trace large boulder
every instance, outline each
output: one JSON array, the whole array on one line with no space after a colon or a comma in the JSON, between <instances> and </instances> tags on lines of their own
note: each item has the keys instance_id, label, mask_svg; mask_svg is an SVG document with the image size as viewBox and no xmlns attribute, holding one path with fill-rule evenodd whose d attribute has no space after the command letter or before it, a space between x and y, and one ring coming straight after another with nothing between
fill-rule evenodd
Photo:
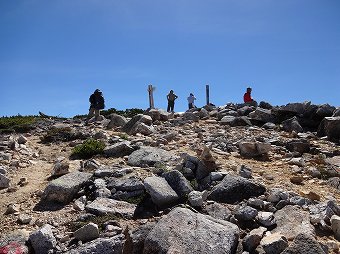
<instances>
[{"instance_id":1,"label":"large boulder","mask_svg":"<svg viewBox=\"0 0 340 254\"><path fill-rule=\"evenodd\" d=\"M217 185L213 187L212 191L208 194L208 199L213 200L218 202L231 203L242 201L244 199L248 199L251 197L256 197L264 194L266 189L263 185L259 184L238 176L226 175L222 181L222 182Z\"/></svg>"},{"instance_id":2,"label":"large boulder","mask_svg":"<svg viewBox=\"0 0 340 254\"><path fill-rule=\"evenodd\" d=\"M248 157L256 157L264 155L268 153L272 148L270 143L257 142L245 141L239 143L240 154L243 156Z\"/></svg>"},{"instance_id":3,"label":"large boulder","mask_svg":"<svg viewBox=\"0 0 340 254\"><path fill-rule=\"evenodd\" d=\"M177 194L182 199L187 197L187 196L193 189L188 181L183 175L182 173L181 173L177 170L172 170L174 171L167 172L162 175L171 187Z\"/></svg>"},{"instance_id":4,"label":"large boulder","mask_svg":"<svg viewBox=\"0 0 340 254\"><path fill-rule=\"evenodd\" d=\"M233 127L238 126L251 126L252 124L249 119L248 117L244 116L239 117L228 115L222 118L220 122L221 125L229 125Z\"/></svg>"},{"instance_id":5,"label":"large boulder","mask_svg":"<svg viewBox=\"0 0 340 254\"><path fill-rule=\"evenodd\" d=\"M128 122L123 126L122 130L129 134L132 133L138 124L142 123L148 125L149 127L152 123L152 119L151 116L140 114L139 114L135 116Z\"/></svg>"},{"instance_id":6,"label":"large boulder","mask_svg":"<svg viewBox=\"0 0 340 254\"><path fill-rule=\"evenodd\" d=\"M124 142L126 141L109 146L107 146L103 151L106 156L111 157L122 157L126 155L130 155L134 150L134 149L130 144L129 142Z\"/></svg>"},{"instance_id":7,"label":"large boulder","mask_svg":"<svg viewBox=\"0 0 340 254\"><path fill-rule=\"evenodd\" d=\"M148 177L144 179L144 185L146 190L150 195L153 202L155 204L159 207L162 208L168 207L176 203L179 198L176 192L175 192L164 178L153 176L155 177Z\"/></svg>"},{"instance_id":8,"label":"large boulder","mask_svg":"<svg viewBox=\"0 0 340 254\"><path fill-rule=\"evenodd\" d=\"M95 239L99 237L99 230L98 225L91 222L85 225L74 232L73 234L75 238L83 242L87 242Z\"/></svg>"},{"instance_id":9,"label":"large boulder","mask_svg":"<svg viewBox=\"0 0 340 254\"><path fill-rule=\"evenodd\" d=\"M132 218L134 214L136 207L136 205L128 203L129 202L114 200L115 199L103 198L98 197L92 202L85 207L86 211L92 213L96 215L105 215L109 214L114 215L119 215L123 217L130 218Z\"/></svg>"},{"instance_id":10,"label":"large boulder","mask_svg":"<svg viewBox=\"0 0 340 254\"><path fill-rule=\"evenodd\" d=\"M329 140L336 142L339 142L340 140L340 116L336 117L325 117L320 124L317 132L318 136L327 136Z\"/></svg>"},{"instance_id":11,"label":"large boulder","mask_svg":"<svg viewBox=\"0 0 340 254\"><path fill-rule=\"evenodd\" d=\"M42 200L47 201L54 201L62 203L66 203L70 202L85 183L90 180L93 174L76 171L67 174L56 179L50 182L45 189L42 195Z\"/></svg>"},{"instance_id":12,"label":"large boulder","mask_svg":"<svg viewBox=\"0 0 340 254\"><path fill-rule=\"evenodd\" d=\"M275 213L275 217L277 225L277 227L271 232L276 233L280 233L285 236L289 240L293 240L299 233L303 233L313 235L315 234L315 230L313 226L310 222L310 217L309 212L303 210L298 206L288 205L279 210Z\"/></svg>"},{"instance_id":13,"label":"large boulder","mask_svg":"<svg viewBox=\"0 0 340 254\"><path fill-rule=\"evenodd\" d=\"M274 122L275 120L274 115L272 115L271 110L265 109L258 107L256 110L250 113L249 116L252 120L255 120L264 123L270 122Z\"/></svg>"},{"instance_id":14,"label":"large boulder","mask_svg":"<svg viewBox=\"0 0 340 254\"><path fill-rule=\"evenodd\" d=\"M57 241L56 240L54 236L52 231L52 227L50 225L46 224L41 228L37 230L32 232L29 237L29 241L33 248L36 254L37 253L46 254L53 250L56 246Z\"/></svg>"},{"instance_id":15,"label":"large boulder","mask_svg":"<svg viewBox=\"0 0 340 254\"><path fill-rule=\"evenodd\" d=\"M128 164L134 166L152 166L156 164L154 163L164 163L174 159L174 157L171 152L159 148L151 147L141 147L140 149L135 151L129 155L128 160Z\"/></svg>"},{"instance_id":16,"label":"large boulder","mask_svg":"<svg viewBox=\"0 0 340 254\"><path fill-rule=\"evenodd\" d=\"M287 141L286 147L289 151L294 152L298 152L302 154L303 153L308 153L310 150L310 144L308 140L304 139L295 139L297 140L292 140L288 142Z\"/></svg>"},{"instance_id":17,"label":"large boulder","mask_svg":"<svg viewBox=\"0 0 340 254\"><path fill-rule=\"evenodd\" d=\"M295 117L286 120L282 122L283 130L290 132L294 131L298 133L304 132L304 131L299 122L296 116L293 116Z\"/></svg>"},{"instance_id":18,"label":"large boulder","mask_svg":"<svg viewBox=\"0 0 340 254\"><path fill-rule=\"evenodd\" d=\"M335 109L336 109L335 107L328 104L322 104L324 105L320 105L316 111L315 114L322 118L325 117L330 117L332 116Z\"/></svg>"},{"instance_id":19,"label":"large boulder","mask_svg":"<svg viewBox=\"0 0 340 254\"><path fill-rule=\"evenodd\" d=\"M192 254L196 253L205 254L228 254L235 253L238 241L238 237L239 231L237 226L229 222L215 219L209 216L194 212L188 209L182 208L175 208L166 216L159 221L151 231L145 240L144 247L144 254L165 253L181 253Z\"/></svg>"},{"instance_id":20,"label":"large boulder","mask_svg":"<svg viewBox=\"0 0 340 254\"><path fill-rule=\"evenodd\" d=\"M320 245L315 239L314 237L308 234L303 233L299 233L295 238L292 244L281 253L282 254L310 254L326 254L323 250Z\"/></svg>"},{"instance_id":21,"label":"large boulder","mask_svg":"<svg viewBox=\"0 0 340 254\"><path fill-rule=\"evenodd\" d=\"M110 119L111 119L107 126L108 129L112 129L114 127L121 127L126 126L124 125L128 122L126 118L120 115L114 113L110 115Z\"/></svg>"},{"instance_id":22,"label":"large boulder","mask_svg":"<svg viewBox=\"0 0 340 254\"><path fill-rule=\"evenodd\" d=\"M311 104L311 102L304 102L302 103L289 103L284 106L282 106L277 109L279 112L288 113L293 113L297 115L303 115L308 108Z\"/></svg>"}]
</instances>

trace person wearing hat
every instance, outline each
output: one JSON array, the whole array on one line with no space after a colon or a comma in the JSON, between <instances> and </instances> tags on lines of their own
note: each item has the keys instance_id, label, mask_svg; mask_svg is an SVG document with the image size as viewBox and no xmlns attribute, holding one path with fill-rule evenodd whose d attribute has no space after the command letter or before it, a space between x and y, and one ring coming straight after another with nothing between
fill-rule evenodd
<instances>
[{"instance_id":1,"label":"person wearing hat","mask_svg":"<svg viewBox=\"0 0 340 254\"><path fill-rule=\"evenodd\" d=\"M105 108L104 99L104 98L101 91L98 89L96 89L89 99L90 105L89 112L85 123L87 124L90 118L94 115L95 115L95 120L99 120L98 119L100 115L100 110Z\"/></svg>"},{"instance_id":2,"label":"person wearing hat","mask_svg":"<svg viewBox=\"0 0 340 254\"><path fill-rule=\"evenodd\" d=\"M179 97L176 94L175 95L173 90L170 90L169 94L167 96L168 104L167 108L167 112L172 112L173 114L174 110L174 106L175 100Z\"/></svg>"},{"instance_id":3,"label":"person wearing hat","mask_svg":"<svg viewBox=\"0 0 340 254\"><path fill-rule=\"evenodd\" d=\"M195 97L191 92L188 98L187 97L188 103L188 108L190 109L195 108L194 103L194 101L197 99Z\"/></svg>"},{"instance_id":4,"label":"person wearing hat","mask_svg":"<svg viewBox=\"0 0 340 254\"><path fill-rule=\"evenodd\" d=\"M252 89L251 87L248 87L245 94L244 95L244 102L245 104L249 104L249 105L257 107L257 103L256 101L252 99L251 95Z\"/></svg>"}]
</instances>

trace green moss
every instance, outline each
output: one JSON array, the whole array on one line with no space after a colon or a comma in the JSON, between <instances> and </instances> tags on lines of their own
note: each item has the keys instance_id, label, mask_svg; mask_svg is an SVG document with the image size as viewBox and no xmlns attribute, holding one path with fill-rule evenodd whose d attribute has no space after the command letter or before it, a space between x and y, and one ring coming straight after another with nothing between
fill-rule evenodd
<instances>
[{"instance_id":1,"label":"green moss","mask_svg":"<svg viewBox=\"0 0 340 254\"><path fill-rule=\"evenodd\" d=\"M73 157L84 159L88 159L95 155L100 154L102 154L105 147L105 146L104 142L97 140L91 139L87 139L84 143L73 148L71 157L72 156Z\"/></svg>"},{"instance_id":2,"label":"green moss","mask_svg":"<svg viewBox=\"0 0 340 254\"><path fill-rule=\"evenodd\" d=\"M35 128L34 127L33 125L36 121L40 119L40 117L36 116L22 116L18 115L18 116L5 117L1 117L0 120L0 133L7 133L16 132L20 133L27 132Z\"/></svg>"},{"instance_id":3,"label":"green moss","mask_svg":"<svg viewBox=\"0 0 340 254\"><path fill-rule=\"evenodd\" d=\"M67 224L68 229L72 232L73 232L86 225L91 222L97 224L100 230L104 230L104 226L105 222L112 220L118 220L121 218L117 215L112 214L108 214L106 215L96 216L84 221L73 221Z\"/></svg>"}]
</instances>

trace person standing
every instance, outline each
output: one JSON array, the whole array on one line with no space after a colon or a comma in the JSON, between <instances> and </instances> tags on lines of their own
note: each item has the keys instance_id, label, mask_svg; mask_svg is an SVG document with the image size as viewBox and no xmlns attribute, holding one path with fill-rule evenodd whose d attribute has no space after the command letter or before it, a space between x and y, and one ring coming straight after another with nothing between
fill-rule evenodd
<instances>
[{"instance_id":1,"label":"person standing","mask_svg":"<svg viewBox=\"0 0 340 254\"><path fill-rule=\"evenodd\" d=\"M173 90L170 90L169 94L167 96L168 104L167 108L167 112L174 112L174 104L175 100L179 97L175 94L174 94Z\"/></svg>"},{"instance_id":2,"label":"person standing","mask_svg":"<svg viewBox=\"0 0 340 254\"><path fill-rule=\"evenodd\" d=\"M248 87L245 94L244 95L244 103L249 104L249 105L257 107L257 103L251 96L252 88L250 87Z\"/></svg>"},{"instance_id":3,"label":"person standing","mask_svg":"<svg viewBox=\"0 0 340 254\"><path fill-rule=\"evenodd\" d=\"M89 112L85 123L87 124L90 119L94 114L95 116L95 120L98 120L100 115L100 110L104 109L105 108L104 99L102 92L98 89L96 89L89 99L90 105Z\"/></svg>"},{"instance_id":4,"label":"person standing","mask_svg":"<svg viewBox=\"0 0 340 254\"><path fill-rule=\"evenodd\" d=\"M188 98L187 97L188 103L188 108L190 109L195 108L194 103L194 101L197 99L195 97L191 92Z\"/></svg>"}]
</instances>

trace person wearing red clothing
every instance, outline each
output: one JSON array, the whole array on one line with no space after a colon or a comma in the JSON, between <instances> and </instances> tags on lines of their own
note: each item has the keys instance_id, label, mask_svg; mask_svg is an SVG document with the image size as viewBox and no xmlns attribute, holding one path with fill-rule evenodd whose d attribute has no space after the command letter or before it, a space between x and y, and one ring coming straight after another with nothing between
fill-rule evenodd
<instances>
[{"instance_id":1,"label":"person wearing red clothing","mask_svg":"<svg viewBox=\"0 0 340 254\"><path fill-rule=\"evenodd\" d=\"M251 95L252 89L251 87L248 87L246 93L244 95L244 103L249 104L249 105L257 107L257 103L256 101L252 99Z\"/></svg>"}]
</instances>

